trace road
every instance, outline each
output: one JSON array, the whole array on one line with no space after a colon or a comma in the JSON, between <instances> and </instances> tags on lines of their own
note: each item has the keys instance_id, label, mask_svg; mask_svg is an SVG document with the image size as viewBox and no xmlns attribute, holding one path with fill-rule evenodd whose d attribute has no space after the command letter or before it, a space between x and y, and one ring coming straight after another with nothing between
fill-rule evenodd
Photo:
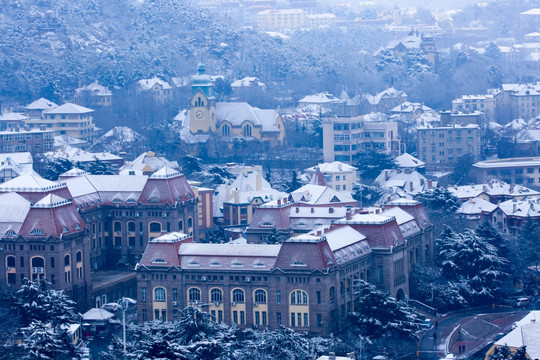
<instances>
[{"instance_id":1,"label":"road","mask_svg":"<svg viewBox=\"0 0 540 360\"><path fill-rule=\"evenodd\" d=\"M476 315L483 314L512 313L522 312L525 314L524 310L518 310L510 307L496 306L494 308L490 307L480 307L462 310L438 317L433 319L433 323L437 325L425 332L419 343L418 350L419 358L425 360L440 359L446 355L446 351L447 343L454 330L464 323L468 321ZM474 352L467 353L474 349L466 349L465 354L461 357L466 358ZM436 338L433 337L436 333Z\"/></svg>"}]
</instances>

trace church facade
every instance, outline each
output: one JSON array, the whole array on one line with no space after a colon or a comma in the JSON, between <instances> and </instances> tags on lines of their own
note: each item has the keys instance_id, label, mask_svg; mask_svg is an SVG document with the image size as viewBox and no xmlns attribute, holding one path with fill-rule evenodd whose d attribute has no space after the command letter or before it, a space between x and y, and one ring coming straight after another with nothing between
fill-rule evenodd
<instances>
[{"instance_id":1,"label":"church facade","mask_svg":"<svg viewBox=\"0 0 540 360\"><path fill-rule=\"evenodd\" d=\"M198 73L193 77L192 86L192 96L189 110L185 115L183 126L188 127L191 135L212 135L224 138L239 138L254 139L274 145L284 144L285 138L285 129L282 117L273 109L260 109L252 106L245 102L217 102L214 94L213 83L209 75L207 75L205 66L201 63L198 68Z\"/></svg>"}]
</instances>

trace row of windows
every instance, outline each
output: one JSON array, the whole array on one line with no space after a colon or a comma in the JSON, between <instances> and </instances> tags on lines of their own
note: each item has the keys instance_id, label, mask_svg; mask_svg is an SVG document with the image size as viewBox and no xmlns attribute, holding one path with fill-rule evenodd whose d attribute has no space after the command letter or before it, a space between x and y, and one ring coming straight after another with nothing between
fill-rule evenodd
<instances>
[{"instance_id":1,"label":"row of windows","mask_svg":"<svg viewBox=\"0 0 540 360\"><path fill-rule=\"evenodd\" d=\"M293 290L290 294L290 305L309 305L309 300L307 292L300 290ZM219 288L212 288L209 292L209 301L212 303L223 303L223 290ZM188 289L188 301L192 303L202 302L201 290L195 286ZM231 291L231 301L235 303L245 303L246 299L245 292L243 289L236 288ZM267 292L263 289L256 289L253 293L253 299L256 304L267 304ZM156 302L166 302L166 290L162 287L156 287L154 290L154 295L153 300ZM172 288L172 302L178 302L178 295L177 288ZM142 301L147 301L147 291L146 287L141 287L141 297ZM281 290L276 290L276 302L281 304ZM319 293L317 298L320 298ZM320 299L318 301L320 304Z\"/></svg>"}]
</instances>

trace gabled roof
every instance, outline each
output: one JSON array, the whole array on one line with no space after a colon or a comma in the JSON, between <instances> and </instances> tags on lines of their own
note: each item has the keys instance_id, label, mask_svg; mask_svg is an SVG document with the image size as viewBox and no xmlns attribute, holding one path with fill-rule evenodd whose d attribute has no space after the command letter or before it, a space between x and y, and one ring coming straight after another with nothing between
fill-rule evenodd
<instances>
[{"instance_id":1,"label":"gabled roof","mask_svg":"<svg viewBox=\"0 0 540 360\"><path fill-rule=\"evenodd\" d=\"M258 78L256 77L250 77L248 76L244 78L239 80L234 81L231 85L231 87L251 87L255 86L264 87L265 85L264 83L260 82Z\"/></svg>"},{"instance_id":2,"label":"gabled roof","mask_svg":"<svg viewBox=\"0 0 540 360\"><path fill-rule=\"evenodd\" d=\"M31 205L32 208L52 208L61 206L72 203L71 202L71 200L68 200L54 194L47 194L46 196L37 202Z\"/></svg>"},{"instance_id":3,"label":"gabled roof","mask_svg":"<svg viewBox=\"0 0 540 360\"><path fill-rule=\"evenodd\" d=\"M229 122L233 126L241 126L246 121L250 121L253 125L262 127L262 131L273 132L281 131L275 124L279 115L275 110L267 109L260 109L252 106L245 102L218 102L216 105L216 117L218 125L225 121Z\"/></svg>"},{"instance_id":4,"label":"gabled roof","mask_svg":"<svg viewBox=\"0 0 540 360\"><path fill-rule=\"evenodd\" d=\"M395 162L398 167L401 168L416 168L425 166L425 163L417 158L413 156L408 153L403 153L403 154L395 158Z\"/></svg>"},{"instance_id":5,"label":"gabled roof","mask_svg":"<svg viewBox=\"0 0 540 360\"><path fill-rule=\"evenodd\" d=\"M27 119L27 116L21 113L19 113L9 112L0 116L0 121L22 121Z\"/></svg>"},{"instance_id":6,"label":"gabled roof","mask_svg":"<svg viewBox=\"0 0 540 360\"><path fill-rule=\"evenodd\" d=\"M83 322L84 321L104 321L112 318L114 315L106 310L99 308L92 308L82 315Z\"/></svg>"},{"instance_id":7,"label":"gabled roof","mask_svg":"<svg viewBox=\"0 0 540 360\"><path fill-rule=\"evenodd\" d=\"M492 213L498 206L494 204L481 198L472 198L464 202L456 212L456 214L469 215L479 215L487 213Z\"/></svg>"},{"instance_id":8,"label":"gabled roof","mask_svg":"<svg viewBox=\"0 0 540 360\"><path fill-rule=\"evenodd\" d=\"M321 104L338 103L343 102L342 100L327 92L324 92L313 95L310 95L306 96L300 100L299 99L299 103L317 104Z\"/></svg>"},{"instance_id":9,"label":"gabled roof","mask_svg":"<svg viewBox=\"0 0 540 360\"><path fill-rule=\"evenodd\" d=\"M497 206L508 216L513 216L520 217L524 218L529 216L535 218L540 216L540 198L527 198L518 201L515 199L509 200L501 203Z\"/></svg>"},{"instance_id":10,"label":"gabled roof","mask_svg":"<svg viewBox=\"0 0 540 360\"><path fill-rule=\"evenodd\" d=\"M338 174L342 172L353 172L357 171L357 168L348 164L339 161L330 162L322 163L304 170L306 172L316 172L318 168L323 174L329 173L334 174L334 173Z\"/></svg>"},{"instance_id":11,"label":"gabled roof","mask_svg":"<svg viewBox=\"0 0 540 360\"><path fill-rule=\"evenodd\" d=\"M106 87L102 85L101 86L97 80L94 81L94 82L88 85L86 85L76 89L76 92L79 93L83 91L88 91L92 93L92 95L99 96L111 96L112 92Z\"/></svg>"},{"instance_id":12,"label":"gabled roof","mask_svg":"<svg viewBox=\"0 0 540 360\"><path fill-rule=\"evenodd\" d=\"M164 157L158 156L152 151L147 151L138 156L135 160L126 163L120 170L137 170L145 172L154 172L160 169L165 166L169 168L179 170L179 164L175 161L170 161Z\"/></svg>"},{"instance_id":13,"label":"gabled roof","mask_svg":"<svg viewBox=\"0 0 540 360\"><path fill-rule=\"evenodd\" d=\"M54 108L50 108L49 110L45 110L44 113L51 114L84 114L89 113L95 111L93 110L76 104L70 103L66 103L62 105Z\"/></svg>"},{"instance_id":14,"label":"gabled roof","mask_svg":"<svg viewBox=\"0 0 540 360\"><path fill-rule=\"evenodd\" d=\"M65 184L54 182L41 177L36 173L31 174L19 176L0 185L0 192L46 192L65 187Z\"/></svg>"},{"instance_id":15,"label":"gabled roof","mask_svg":"<svg viewBox=\"0 0 540 360\"><path fill-rule=\"evenodd\" d=\"M137 83L142 90L149 90L155 86L156 84L160 85L163 89L172 89L172 88L169 83L157 77L153 77L155 78L147 79L143 79L138 81Z\"/></svg>"},{"instance_id":16,"label":"gabled roof","mask_svg":"<svg viewBox=\"0 0 540 360\"><path fill-rule=\"evenodd\" d=\"M371 105L378 105L382 99L387 98L398 98L407 97L407 94L404 92L396 89L392 87L390 87L379 93L374 96L368 95L367 94L366 98Z\"/></svg>"},{"instance_id":17,"label":"gabled roof","mask_svg":"<svg viewBox=\"0 0 540 360\"><path fill-rule=\"evenodd\" d=\"M296 203L302 203L311 205L336 204L343 204L356 203L356 202L348 191L343 191L339 192L327 186L307 184L300 188L290 194L291 199Z\"/></svg>"},{"instance_id":18,"label":"gabled roof","mask_svg":"<svg viewBox=\"0 0 540 360\"><path fill-rule=\"evenodd\" d=\"M13 192L0 194L0 237L9 235L8 231L13 232L13 234L18 234L23 223L30 209L30 201Z\"/></svg>"}]
</instances>

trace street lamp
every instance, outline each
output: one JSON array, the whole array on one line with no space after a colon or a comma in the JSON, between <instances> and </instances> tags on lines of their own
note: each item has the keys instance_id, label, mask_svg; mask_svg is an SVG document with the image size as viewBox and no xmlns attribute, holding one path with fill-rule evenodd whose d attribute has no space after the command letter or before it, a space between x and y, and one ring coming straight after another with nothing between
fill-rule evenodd
<instances>
[{"instance_id":1,"label":"street lamp","mask_svg":"<svg viewBox=\"0 0 540 360\"><path fill-rule=\"evenodd\" d=\"M123 348L124 354L126 351L126 316L125 314L129 304L128 300L124 297L117 302L121 305L121 309L123 314Z\"/></svg>"}]
</instances>

